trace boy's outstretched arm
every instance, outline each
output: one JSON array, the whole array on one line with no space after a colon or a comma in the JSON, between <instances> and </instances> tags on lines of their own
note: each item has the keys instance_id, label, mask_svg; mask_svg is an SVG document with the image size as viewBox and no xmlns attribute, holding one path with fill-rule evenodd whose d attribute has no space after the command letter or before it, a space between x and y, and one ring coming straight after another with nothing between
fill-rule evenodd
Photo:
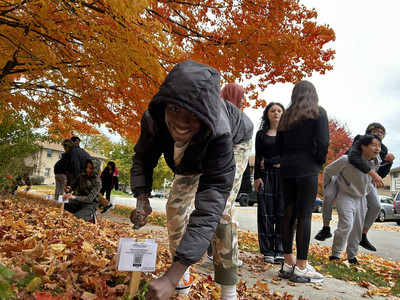
<instances>
[{"instance_id":1,"label":"boy's outstretched arm","mask_svg":"<svg viewBox=\"0 0 400 300\"><path fill-rule=\"evenodd\" d=\"M178 261L174 261L170 267L165 274L161 277L157 279L152 281L149 286L148 292L146 294L146 299L157 300L168 300L174 291L179 282L180 279L186 271L188 267Z\"/></svg>"}]
</instances>

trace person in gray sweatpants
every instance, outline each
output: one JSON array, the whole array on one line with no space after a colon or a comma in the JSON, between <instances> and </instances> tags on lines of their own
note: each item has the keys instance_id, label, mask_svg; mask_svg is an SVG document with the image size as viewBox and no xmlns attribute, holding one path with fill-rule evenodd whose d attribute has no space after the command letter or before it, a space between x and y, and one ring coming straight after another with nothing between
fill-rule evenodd
<instances>
[{"instance_id":1,"label":"person in gray sweatpants","mask_svg":"<svg viewBox=\"0 0 400 300\"><path fill-rule=\"evenodd\" d=\"M324 193L324 197L331 197L335 192L335 186L337 187L336 206L339 219L338 226L334 233L334 237L332 247L332 255L328 258L331 260L338 260L347 242L346 254L349 262L354 264L358 264L356 257L363 230L365 216L367 211L367 201L366 197L369 192L374 189L369 175L362 172L351 164L347 155L344 155L333 162L325 168L323 177ZM370 135L365 135L359 138L359 147L362 152L361 156L364 161L371 169L376 170L379 168L381 160L379 156L381 149L381 141L378 136Z\"/></svg>"}]
</instances>

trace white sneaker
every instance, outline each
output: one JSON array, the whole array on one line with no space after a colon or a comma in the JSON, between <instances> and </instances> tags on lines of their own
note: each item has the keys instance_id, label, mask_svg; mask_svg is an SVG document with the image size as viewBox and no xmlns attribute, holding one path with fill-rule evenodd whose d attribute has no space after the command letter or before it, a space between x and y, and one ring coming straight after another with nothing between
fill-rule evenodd
<instances>
[{"instance_id":1,"label":"white sneaker","mask_svg":"<svg viewBox=\"0 0 400 300\"><path fill-rule=\"evenodd\" d=\"M238 267L242 267L243 265L243 261L239 259L238 260Z\"/></svg>"},{"instance_id":2,"label":"white sneaker","mask_svg":"<svg viewBox=\"0 0 400 300\"><path fill-rule=\"evenodd\" d=\"M314 283L319 283L324 281L324 276L316 271L312 266L307 263L305 269L301 270L296 266L295 265L294 270L290 277L290 280L294 282L303 283L309 283L307 282Z\"/></svg>"},{"instance_id":3,"label":"white sneaker","mask_svg":"<svg viewBox=\"0 0 400 300\"><path fill-rule=\"evenodd\" d=\"M188 295L190 290L190 288L193 282L193 277L189 275L191 274L188 272L181 277L181 278L176 288L175 289L175 293L179 294L180 295Z\"/></svg>"}]
</instances>

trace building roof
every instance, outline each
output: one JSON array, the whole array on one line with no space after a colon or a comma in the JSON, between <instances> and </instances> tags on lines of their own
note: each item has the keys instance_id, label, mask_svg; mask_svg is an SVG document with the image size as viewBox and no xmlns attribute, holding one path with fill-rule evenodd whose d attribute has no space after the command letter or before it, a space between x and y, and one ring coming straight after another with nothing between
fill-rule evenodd
<instances>
[{"instance_id":1,"label":"building roof","mask_svg":"<svg viewBox=\"0 0 400 300\"><path fill-rule=\"evenodd\" d=\"M398 172L400 171L400 167L395 167L397 168L393 168L389 171L391 172L389 173Z\"/></svg>"},{"instance_id":2,"label":"building roof","mask_svg":"<svg viewBox=\"0 0 400 300\"><path fill-rule=\"evenodd\" d=\"M37 142L41 148L46 149L56 150L59 151L64 152L64 147L60 144L56 143L52 143L42 142L38 141L40 142ZM86 149L83 150L87 151L93 158L97 158L106 160L109 158L107 157L102 155Z\"/></svg>"}]
</instances>

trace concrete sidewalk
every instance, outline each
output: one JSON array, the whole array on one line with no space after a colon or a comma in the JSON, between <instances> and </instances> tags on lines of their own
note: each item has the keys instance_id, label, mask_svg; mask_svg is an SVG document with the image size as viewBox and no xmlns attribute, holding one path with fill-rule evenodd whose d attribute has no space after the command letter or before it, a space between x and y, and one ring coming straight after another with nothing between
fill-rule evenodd
<instances>
[{"instance_id":1,"label":"concrete sidewalk","mask_svg":"<svg viewBox=\"0 0 400 300\"><path fill-rule=\"evenodd\" d=\"M263 262L260 255L256 255L245 251L240 251L239 258L243 261L243 265L239 270L239 277L246 285L249 289L259 281L263 283L268 283L269 292L272 296L275 291L283 296L284 294L293 295L294 299L313 299L318 300L327 299L333 299L350 300L361 299L365 297L370 298L369 296L366 296L367 289L355 283L348 283L344 281L329 277L325 277L324 282L319 284L310 284L312 283L303 284L293 283L288 280L279 278L278 273L280 266ZM140 229L150 232L153 236L160 236L160 242L165 242L167 238L167 233L166 228L159 226L148 224ZM214 272L212 265L204 258L196 264L192 266L192 272L197 272L213 276ZM119 216L119 215L109 213L100 216L116 222L125 222L130 224L129 218ZM389 297L373 296L372 299L382 300L385 299L397 299L394 297Z\"/></svg>"}]
</instances>

